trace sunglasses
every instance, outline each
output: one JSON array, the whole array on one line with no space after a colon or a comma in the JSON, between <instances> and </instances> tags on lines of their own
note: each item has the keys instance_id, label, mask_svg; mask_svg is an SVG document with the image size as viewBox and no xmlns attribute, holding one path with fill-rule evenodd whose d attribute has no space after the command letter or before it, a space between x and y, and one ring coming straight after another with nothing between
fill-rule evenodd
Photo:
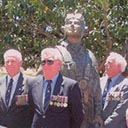
<instances>
[{"instance_id":1,"label":"sunglasses","mask_svg":"<svg viewBox=\"0 0 128 128\"><path fill-rule=\"evenodd\" d=\"M42 60L41 63L43 66L47 63L47 65L51 65L54 64L54 60Z\"/></svg>"}]
</instances>

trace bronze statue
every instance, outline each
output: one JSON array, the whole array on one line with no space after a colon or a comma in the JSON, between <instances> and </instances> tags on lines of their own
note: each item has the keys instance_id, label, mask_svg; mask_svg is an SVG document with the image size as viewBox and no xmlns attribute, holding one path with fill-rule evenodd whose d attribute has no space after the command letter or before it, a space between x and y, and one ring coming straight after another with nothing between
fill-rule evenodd
<instances>
[{"instance_id":1,"label":"bronze statue","mask_svg":"<svg viewBox=\"0 0 128 128\"><path fill-rule=\"evenodd\" d=\"M128 37L128 36L127 36L124 44L122 49L121 53L125 58L128 64ZM128 65L127 65L126 69L123 73L124 76L128 77Z\"/></svg>"},{"instance_id":2,"label":"bronze statue","mask_svg":"<svg viewBox=\"0 0 128 128\"><path fill-rule=\"evenodd\" d=\"M66 16L65 21L65 25L61 27L64 34L64 39L60 40L60 45L59 45L55 47L59 50L63 57L64 62L61 70L61 73L66 76L76 80L79 81L79 85L81 89L82 99L83 97L82 103L83 101L83 107L85 111L84 121L83 122L81 128L95 128L95 125L99 124L99 128L102 128L103 126L103 122L101 116L102 105L101 100L101 92L99 79L99 75L96 69L97 63L96 59L94 55L90 50L83 46L82 41L82 39L85 33L86 24L84 18L83 14L78 12L74 12L72 13L68 13Z\"/></svg>"}]
</instances>

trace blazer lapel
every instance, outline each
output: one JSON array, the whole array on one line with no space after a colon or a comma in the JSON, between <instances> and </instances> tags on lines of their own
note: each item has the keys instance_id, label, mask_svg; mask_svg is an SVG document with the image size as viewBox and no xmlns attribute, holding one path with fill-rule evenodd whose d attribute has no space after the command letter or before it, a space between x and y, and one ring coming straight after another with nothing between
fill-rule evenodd
<instances>
[{"instance_id":1,"label":"blazer lapel","mask_svg":"<svg viewBox=\"0 0 128 128\"><path fill-rule=\"evenodd\" d=\"M36 102L38 103L36 103L41 112L44 112L43 105L43 87L44 89L43 85L44 87L43 82L43 76L42 75L38 75L40 76L36 79L37 81L34 88L35 88L34 91L34 95L36 95Z\"/></svg>"},{"instance_id":2,"label":"blazer lapel","mask_svg":"<svg viewBox=\"0 0 128 128\"><path fill-rule=\"evenodd\" d=\"M21 95L23 92L23 77L22 73L20 73L16 87L16 89L13 96L10 108L12 105L12 104L16 103L15 102L16 95Z\"/></svg>"},{"instance_id":3,"label":"blazer lapel","mask_svg":"<svg viewBox=\"0 0 128 128\"><path fill-rule=\"evenodd\" d=\"M106 84L108 77L104 76L105 77L101 78L100 83L101 81L100 85L101 83L101 90L102 94L103 94Z\"/></svg>"},{"instance_id":4,"label":"blazer lapel","mask_svg":"<svg viewBox=\"0 0 128 128\"><path fill-rule=\"evenodd\" d=\"M59 75L56 82L53 93L53 95L60 95L62 93L63 89L63 79L61 74L59 74Z\"/></svg>"},{"instance_id":5,"label":"blazer lapel","mask_svg":"<svg viewBox=\"0 0 128 128\"><path fill-rule=\"evenodd\" d=\"M0 83L0 106L3 111L4 111L8 110L6 109L5 100L6 86L7 79L6 75L3 79L2 83Z\"/></svg>"}]
</instances>

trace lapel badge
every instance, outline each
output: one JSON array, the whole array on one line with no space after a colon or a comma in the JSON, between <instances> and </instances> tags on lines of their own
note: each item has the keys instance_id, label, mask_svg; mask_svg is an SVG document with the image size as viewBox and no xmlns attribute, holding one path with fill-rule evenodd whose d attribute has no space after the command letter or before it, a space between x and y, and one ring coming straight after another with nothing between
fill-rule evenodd
<instances>
[{"instance_id":1,"label":"lapel badge","mask_svg":"<svg viewBox=\"0 0 128 128\"><path fill-rule=\"evenodd\" d=\"M64 96L64 107L66 108L68 105L68 97L66 96Z\"/></svg>"}]
</instances>

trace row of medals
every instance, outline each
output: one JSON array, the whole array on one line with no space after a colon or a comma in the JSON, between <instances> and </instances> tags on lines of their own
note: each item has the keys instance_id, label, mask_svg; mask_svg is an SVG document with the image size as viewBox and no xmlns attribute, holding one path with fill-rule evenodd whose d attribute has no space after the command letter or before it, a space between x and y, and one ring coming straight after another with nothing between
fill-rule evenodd
<instances>
[{"instance_id":1,"label":"row of medals","mask_svg":"<svg viewBox=\"0 0 128 128\"><path fill-rule=\"evenodd\" d=\"M64 107L66 108L68 105L68 97L66 96L61 96L57 95L56 97L56 95L52 95L50 101L50 103L49 103L51 106Z\"/></svg>"},{"instance_id":2,"label":"row of medals","mask_svg":"<svg viewBox=\"0 0 128 128\"><path fill-rule=\"evenodd\" d=\"M16 105L24 105L28 104L28 95L26 94L24 95L17 95L16 98Z\"/></svg>"}]
</instances>

